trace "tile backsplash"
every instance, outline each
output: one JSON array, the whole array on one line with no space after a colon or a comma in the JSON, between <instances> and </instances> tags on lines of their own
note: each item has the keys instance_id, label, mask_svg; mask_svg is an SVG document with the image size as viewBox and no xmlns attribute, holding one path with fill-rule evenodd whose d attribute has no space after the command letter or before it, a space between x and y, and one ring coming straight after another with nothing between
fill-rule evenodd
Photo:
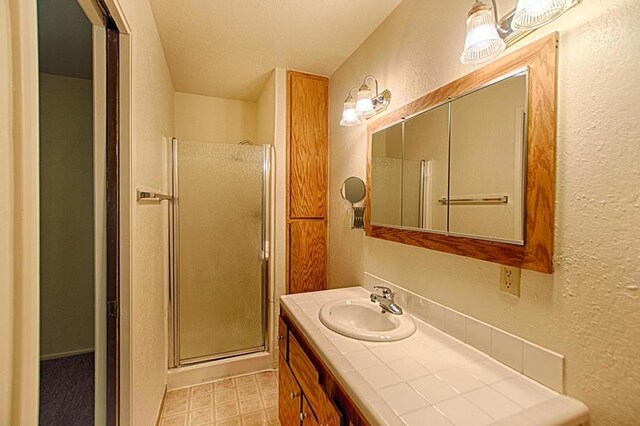
<instances>
[{"instance_id":1,"label":"tile backsplash","mask_svg":"<svg viewBox=\"0 0 640 426\"><path fill-rule=\"evenodd\" d=\"M395 300L406 311L455 338L473 347L534 380L558 392L563 393L564 356L548 350L502 330L416 294L374 275L365 272L364 286L367 290L374 291L372 286L379 285L389 287L396 293Z\"/></svg>"}]
</instances>

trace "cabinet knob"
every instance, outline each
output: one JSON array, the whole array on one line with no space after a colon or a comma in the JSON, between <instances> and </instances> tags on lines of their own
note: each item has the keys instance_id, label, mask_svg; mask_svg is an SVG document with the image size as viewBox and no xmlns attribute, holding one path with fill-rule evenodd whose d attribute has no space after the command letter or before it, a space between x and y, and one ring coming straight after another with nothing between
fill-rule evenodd
<instances>
[{"instance_id":1,"label":"cabinet knob","mask_svg":"<svg viewBox=\"0 0 640 426\"><path fill-rule=\"evenodd\" d=\"M284 340L285 336L280 335L277 337L278 341Z\"/></svg>"},{"instance_id":2,"label":"cabinet knob","mask_svg":"<svg viewBox=\"0 0 640 426\"><path fill-rule=\"evenodd\" d=\"M295 392L291 392L290 395L290 397L291 399L295 399L298 395L299 394Z\"/></svg>"},{"instance_id":3,"label":"cabinet knob","mask_svg":"<svg viewBox=\"0 0 640 426\"><path fill-rule=\"evenodd\" d=\"M308 415L307 413L301 412L300 415L300 420L303 421L305 420Z\"/></svg>"}]
</instances>

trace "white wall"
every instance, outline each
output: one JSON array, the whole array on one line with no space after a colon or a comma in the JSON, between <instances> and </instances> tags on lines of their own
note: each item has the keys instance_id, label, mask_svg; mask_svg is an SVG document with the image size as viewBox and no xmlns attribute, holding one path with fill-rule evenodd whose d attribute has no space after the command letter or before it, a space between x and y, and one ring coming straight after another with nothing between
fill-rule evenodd
<instances>
[{"instance_id":1,"label":"white wall","mask_svg":"<svg viewBox=\"0 0 640 426\"><path fill-rule=\"evenodd\" d=\"M92 80L40 73L40 231L41 247L40 354L42 358L51 358L91 351L94 346L94 275L93 240L93 85Z\"/></svg>"},{"instance_id":2,"label":"white wall","mask_svg":"<svg viewBox=\"0 0 640 426\"><path fill-rule=\"evenodd\" d=\"M125 298L129 299L129 312L125 313L131 323L125 333L129 333L128 354L130 361L130 371L125 372L129 379L123 386L128 386L128 393L124 394L122 423L136 425L150 424L156 419L162 399L166 381L167 361L167 309L168 275L167 250L168 208L166 203L145 205L137 204L133 198L131 216L131 283ZM168 187L168 172L167 168L168 144L166 138L174 135L174 93L173 86L152 11L148 0L120 0L119 3L131 28L130 43L132 51L130 58L125 58L123 66L131 60L131 186L133 197L137 187L166 191Z\"/></svg>"},{"instance_id":3,"label":"white wall","mask_svg":"<svg viewBox=\"0 0 640 426\"><path fill-rule=\"evenodd\" d=\"M187 140L226 143L238 143L249 138L254 144L261 144L266 142L258 140L258 103L175 92L175 129L177 138Z\"/></svg>"},{"instance_id":4,"label":"white wall","mask_svg":"<svg viewBox=\"0 0 640 426\"><path fill-rule=\"evenodd\" d=\"M640 34L636 30L640 4L635 0L589 0L510 50L514 49L556 30L560 32L559 99L555 275L522 271L522 299L515 301L498 294L499 267L494 264L365 237L361 231L350 231L338 190L343 180L350 175L364 177L366 166L366 126L349 128L339 127L342 102L348 90L368 74L373 74L393 93L392 110L473 70L458 61L464 38L464 24L470 1L405 0L331 77L330 226L330 278L332 287L362 284L365 270L451 307L566 355L565 388L568 394L585 402L591 410L593 424L634 424L640 416L640 405L637 401L637 379L640 375L640 299L637 286L640 281L640 205L640 167L637 72L640 62ZM502 10L507 10L515 4L514 0L501 2Z\"/></svg>"}]
</instances>

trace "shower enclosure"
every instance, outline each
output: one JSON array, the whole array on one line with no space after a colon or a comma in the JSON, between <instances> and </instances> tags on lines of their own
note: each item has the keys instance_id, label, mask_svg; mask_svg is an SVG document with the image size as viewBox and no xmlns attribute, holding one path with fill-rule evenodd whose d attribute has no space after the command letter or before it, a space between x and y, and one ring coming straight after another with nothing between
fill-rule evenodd
<instances>
[{"instance_id":1,"label":"shower enclosure","mask_svg":"<svg viewBox=\"0 0 640 426\"><path fill-rule=\"evenodd\" d=\"M269 196L271 165L271 145L232 144L190 141L172 139L173 199L170 221L171 280L172 326L172 365L176 367L265 350L268 300L269 222Z\"/></svg>"}]
</instances>

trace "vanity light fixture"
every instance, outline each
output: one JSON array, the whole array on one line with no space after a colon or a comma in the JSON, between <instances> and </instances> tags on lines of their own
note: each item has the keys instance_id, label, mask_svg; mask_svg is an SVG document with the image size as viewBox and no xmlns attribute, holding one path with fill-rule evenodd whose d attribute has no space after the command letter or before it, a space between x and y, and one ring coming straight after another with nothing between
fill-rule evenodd
<instances>
[{"instance_id":1,"label":"vanity light fixture","mask_svg":"<svg viewBox=\"0 0 640 426\"><path fill-rule=\"evenodd\" d=\"M583 0L518 0L516 7L499 20L497 11L496 0L491 0L491 7L480 0L476 0L468 14L467 21L467 28L464 48L460 59L463 64L479 64L493 59L502 53L505 49L528 35L536 29L547 24L556 19L568 10L580 4Z\"/></svg>"},{"instance_id":2,"label":"vanity light fixture","mask_svg":"<svg viewBox=\"0 0 640 426\"><path fill-rule=\"evenodd\" d=\"M569 0L519 0L517 4L511 27L515 30L532 30L547 24L562 15L571 1Z\"/></svg>"},{"instance_id":3,"label":"vanity light fixture","mask_svg":"<svg viewBox=\"0 0 640 426\"><path fill-rule=\"evenodd\" d=\"M339 125L348 127L355 126L361 124L361 122L356 112L356 102L351 94L353 91L358 89L354 86L349 92L347 97L344 102L344 106L343 111L342 118Z\"/></svg>"},{"instance_id":4,"label":"vanity light fixture","mask_svg":"<svg viewBox=\"0 0 640 426\"><path fill-rule=\"evenodd\" d=\"M390 103L391 97L391 91L385 90L380 94L379 87L377 79L373 75L369 75L364 78L362 85L358 89L355 102L352 93L355 87L350 90L348 95L344 102L343 114L340 124L342 126L354 126L360 124L365 120L370 118L387 109ZM375 83L375 94L373 97L371 90L367 84L367 79L373 79Z\"/></svg>"},{"instance_id":5,"label":"vanity light fixture","mask_svg":"<svg viewBox=\"0 0 640 426\"><path fill-rule=\"evenodd\" d=\"M476 0L468 14L466 25L467 29L466 34L464 50L461 56L461 62L465 64L479 64L490 60L496 57L505 50L506 44L503 39L499 36L497 26L497 15L495 2L493 6L493 14L490 7L478 0Z\"/></svg>"}]
</instances>

